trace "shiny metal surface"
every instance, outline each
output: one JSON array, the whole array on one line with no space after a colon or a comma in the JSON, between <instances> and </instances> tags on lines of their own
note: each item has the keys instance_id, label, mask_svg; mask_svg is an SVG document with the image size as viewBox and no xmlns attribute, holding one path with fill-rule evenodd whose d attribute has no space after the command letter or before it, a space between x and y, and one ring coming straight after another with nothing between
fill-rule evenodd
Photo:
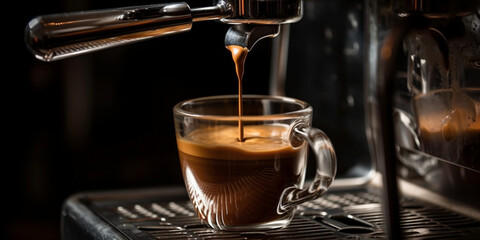
<instances>
[{"instance_id":1,"label":"shiny metal surface","mask_svg":"<svg viewBox=\"0 0 480 240\"><path fill-rule=\"evenodd\" d=\"M191 16L188 5L184 4L172 4L168 5L157 5L99 11L83 12L64 14L41 16L31 20L26 29L26 40L30 48L37 58L47 61L56 60L72 55L91 51L141 40L158 35L162 35L182 31L189 30L191 26ZM158 27L161 23L162 28Z\"/></svg>"},{"instance_id":2,"label":"shiny metal surface","mask_svg":"<svg viewBox=\"0 0 480 240\"><path fill-rule=\"evenodd\" d=\"M456 7L444 8L454 1L439 1L437 6L431 1L422 2L433 4L428 6L420 4L408 6L397 3L414 3L406 1L396 1L392 6L391 1L373 0L368 2L369 21L367 35L367 51L369 56L366 66L366 76L368 123L367 128L376 162L389 163L390 173L406 182L444 198L442 201L432 198L426 200L447 203L455 202L457 206L461 204L464 211L478 214L480 195L480 189L477 183L480 175L474 164L468 162L433 154L428 155L422 142L422 136L419 132L419 115L428 113L433 106L419 108L414 106L414 97L426 95L440 89L446 90L461 87L463 92L467 87L478 87L479 73L475 63L479 59L478 30L478 20L479 16L478 1L464 1ZM451 141L450 146L460 153L463 147ZM475 111L468 108L470 101L463 101L467 113ZM393 157L385 157L386 150L396 153ZM420 197L424 193L409 191L414 195ZM465 155L463 160L479 157ZM478 7L476 8L462 8L466 5ZM389 136L385 136L386 131L390 132ZM393 125L388 127L386 123ZM450 208L456 208L451 204ZM394 136L396 141L392 141Z\"/></svg>"},{"instance_id":3,"label":"shiny metal surface","mask_svg":"<svg viewBox=\"0 0 480 240\"><path fill-rule=\"evenodd\" d=\"M33 54L39 59L45 61L52 61L84 53L152 38L186 31L190 30L194 16L201 20L206 20L218 18L226 14L222 6L218 6L192 11L185 2L151 5L104 10L68 13L39 16L31 20L26 27L25 36L27 45Z\"/></svg>"},{"instance_id":4,"label":"shiny metal surface","mask_svg":"<svg viewBox=\"0 0 480 240\"><path fill-rule=\"evenodd\" d=\"M281 96L285 96L285 85L287 68L288 58L288 52L290 33L290 24L280 25L280 32L278 37L273 40L271 64L270 71L269 94L274 95Z\"/></svg>"},{"instance_id":5,"label":"shiny metal surface","mask_svg":"<svg viewBox=\"0 0 480 240\"><path fill-rule=\"evenodd\" d=\"M229 46L234 45L243 47L251 50L257 41L267 37L276 37L279 33L280 29L279 25L267 25L245 24L233 25L235 26L230 27L225 36L225 46Z\"/></svg>"},{"instance_id":6,"label":"shiny metal surface","mask_svg":"<svg viewBox=\"0 0 480 240\"><path fill-rule=\"evenodd\" d=\"M282 0L266 1L252 0L248 1L230 0L220 0L216 5L192 9L184 2L159 4L122 8L39 16L31 20L26 27L25 36L27 45L36 58L43 61L52 61L80 54L94 51L160 36L183 32L190 30L193 22L219 19L223 22L231 24L263 24L267 25L297 22L302 16L302 0ZM243 32L239 34L246 37L246 46L251 48L257 40L267 36L262 34L263 28L253 28L260 31L254 31L256 35L252 35L253 32ZM240 32L249 27L240 27ZM241 41L240 39L230 38L236 41ZM267 27L264 29L270 29L276 27Z\"/></svg>"},{"instance_id":7,"label":"shiny metal surface","mask_svg":"<svg viewBox=\"0 0 480 240\"><path fill-rule=\"evenodd\" d=\"M297 22L302 18L303 12L302 3L303 5L303 0L230 0L222 0L219 2L226 1L232 9L232 14L229 16L221 19L222 22L229 23L265 24L280 24Z\"/></svg>"},{"instance_id":8,"label":"shiny metal surface","mask_svg":"<svg viewBox=\"0 0 480 240\"><path fill-rule=\"evenodd\" d=\"M343 191L330 191L323 197L314 201L300 205L296 214L290 225L284 228L266 231L222 231L209 228L198 219L192 205L182 187L174 188L151 189L117 192L82 193L73 195L66 200L62 208L62 239L136 239L140 240L161 239L310 239L389 239L386 232L382 210L381 200L375 188L359 189L351 189ZM416 199L405 197L401 201L402 231L406 239L477 239L480 234L480 222L474 219Z\"/></svg>"}]
</instances>

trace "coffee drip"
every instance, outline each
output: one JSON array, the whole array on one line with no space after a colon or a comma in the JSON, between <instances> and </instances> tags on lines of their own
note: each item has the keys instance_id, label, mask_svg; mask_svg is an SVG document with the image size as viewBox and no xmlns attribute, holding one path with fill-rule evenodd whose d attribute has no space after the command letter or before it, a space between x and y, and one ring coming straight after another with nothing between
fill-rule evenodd
<instances>
[{"instance_id":1,"label":"coffee drip","mask_svg":"<svg viewBox=\"0 0 480 240\"><path fill-rule=\"evenodd\" d=\"M244 134L242 118L243 113L242 88L242 82L243 78L245 61L247 56L248 48L235 45L230 45L226 48L231 51L233 60L235 64L235 67L238 79L238 117L239 115L238 122L238 141L244 142Z\"/></svg>"},{"instance_id":2,"label":"coffee drip","mask_svg":"<svg viewBox=\"0 0 480 240\"><path fill-rule=\"evenodd\" d=\"M227 32L225 36L225 45L227 49L231 51L238 79L238 110L239 114L238 127L238 139L240 142L244 142L243 124L241 119L243 114L242 94L242 84L244 71L245 61L248 53L258 41L264 38L271 37L269 38L275 37L279 34L280 28L278 25L261 25L241 24L232 26Z\"/></svg>"}]
</instances>

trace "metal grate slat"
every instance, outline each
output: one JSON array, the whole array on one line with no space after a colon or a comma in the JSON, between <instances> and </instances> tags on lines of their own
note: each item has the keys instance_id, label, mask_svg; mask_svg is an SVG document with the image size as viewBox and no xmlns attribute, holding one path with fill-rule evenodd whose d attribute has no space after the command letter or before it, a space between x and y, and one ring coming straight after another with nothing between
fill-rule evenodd
<instances>
[{"instance_id":1,"label":"metal grate slat","mask_svg":"<svg viewBox=\"0 0 480 240\"><path fill-rule=\"evenodd\" d=\"M130 202L120 204L116 203L109 206L104 204L96 212L109 221L112 225L121 226L125 235L132 239L137 239L136 234L143 233L141 240L156 239L230 239L234 240L241 239L372 239L386 239L387 234L383 230L384 222L382 209L379 201L379 197L372 193L364 191L356 191L354 192L340 192L330 193L321 198L300 206L296 215L288 227L281 229L262 232L229 232L214 230L203 225L196 215L191 204L188 200L174 202L170 201L166 202L159 201L138 203ZM401 221L401 226L405 239L466 239L467 227L480 227L479 222L442 208L411 199L402 199L402 203L405 207L400 211ZM351 215L372 225L371 232L358 232L340 231L318 219L327 219L329 213ZM126 231L124 226L130 226L135 229Z\"/></svg>"}]
</instances>

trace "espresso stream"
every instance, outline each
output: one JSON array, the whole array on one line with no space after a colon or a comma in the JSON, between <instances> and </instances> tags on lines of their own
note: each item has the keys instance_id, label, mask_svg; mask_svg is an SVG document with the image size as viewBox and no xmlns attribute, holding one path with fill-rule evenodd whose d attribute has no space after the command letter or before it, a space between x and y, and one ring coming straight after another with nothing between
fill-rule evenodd
<instances>
[{"instance_id":1,"label":"espresso stream","mask_svg":"<svg viewBox=\"0 0 480 240\"><path fill-rule=\"evenodd\" d=\"M232 45L230 45L226 47L231 51L232 57L234 61L237 75L238 79L238 112L239 116L238 123L238 140L241 142L245 141L244 140L244 133L242 119L241 119L243 114L242 87L242 81L244 72L244 68L246 57L247 57L248 49L240 46Z\"/></svg>"}]
</instances>

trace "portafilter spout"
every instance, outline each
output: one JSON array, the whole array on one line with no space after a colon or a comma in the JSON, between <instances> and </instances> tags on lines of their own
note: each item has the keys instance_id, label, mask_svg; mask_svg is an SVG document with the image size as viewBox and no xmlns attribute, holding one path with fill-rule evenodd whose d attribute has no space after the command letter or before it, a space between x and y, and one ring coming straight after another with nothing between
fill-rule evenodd
<instances>
[{"instance_id":1,"label":"portafilter spout","mask_svg":"<svg viewBox=\"0 0 480 240\"><path fill-rule=\"evenodd\" d=\"M226 34L225 39L225 46L229 46L234 45L243 47L250 51L257 42L261 39L268 37L276 37L278 34L280 29L279 25L268 25L246 24L233 25L235 26L230 27Z\"/></svg>"}]
</instances>

